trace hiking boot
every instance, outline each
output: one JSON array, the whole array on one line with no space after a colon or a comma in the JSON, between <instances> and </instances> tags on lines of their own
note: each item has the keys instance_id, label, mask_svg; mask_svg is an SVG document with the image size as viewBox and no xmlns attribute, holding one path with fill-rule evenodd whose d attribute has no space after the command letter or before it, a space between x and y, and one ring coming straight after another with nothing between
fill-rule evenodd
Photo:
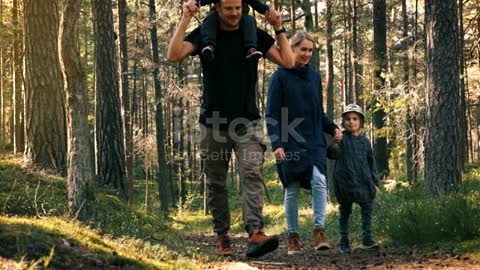
<instances>
[{"instance_id":1,"label":"hiking boot","mask_svg":"<svg viewBox=\"0 0 480 270\"><path fill-rule=\"evenodd\" d=\"M366 239L368 240L364 240L360 246L361 249L367 250L371 250L378 249L379 247L379 246L376 242L371 239Z\"/></svg>"},{"instance_id":2,"label":"hiking boot","mask_svg":"<svg viewBox=\"0 0 480 270\"><path fill-rule=\"evenodd\" d=\"M248 245L246 253L247 257L259 257L265 254L273 251L277 249L279 245L279 240L277 236L267 236L262 232L260 228L254 229L249 238Z\"/></svg>"},{"instance_id":3,"label":"hiking boot","mask_svg":"<svg viewBox=\"0 0 480 270\"><path fill-rule=\"evenodd\" d=\"M326 250L330 249L330 245L328 244L326 236L325 237L325 232L324 228L315 228L313 232L314 234L314 244L315 250Z\"/></svg>"},{"instance_id":4,"label":"hiking boot","mask_svg":"<svg viewBox=\"0 0 480 270\"><path fill-rule=\"evenodd\" d=\"M341 253L350 253L351 251L351 247L348 238L342 237L338 245L338 247Z\"/></svg>"},{"instance_id":5,"label":"hiking boot","mask_svg":"<svg viewBox=\"0 0 480 270\"><path fill-rule=\"evenodd\" d=\"M257 49L252 47L247 51L246 60L250 62L254 62L258 60L263 56L262 52L258 51Z\"/></svg>"},{"instance_id":6,"label":"hiking boot","mask_svg":"<svg viewBox=\"0 0 480 270\"><path fill-rule=\"evenodd\" d=\"M220 235L217 237L218 247L218 254L224 256L229 256L233 254L233 251L231 247L231 242L229 236L226 234L222 235Z\"/></svg>"},{"instance_id":7,"label":"hiking boot","mask_svg":"<svg viewBox=\"0 0 480 270\"><path fill-rule=\"evenodd\" d=\"M288 235L288 255L294 255L303 253L301 251L299 237L298 233L292 233Z\"/></svg>"},{"instance_id":8,"label":"hiking boot","mask_svg":"<svg viewBox=\"0 0 480 270\"><path fill-rule=\"evenodd\" d=\"M214 58L214 47L211 45L207 45L202 49L201 53L205 61L208 63L212 62Z\"/></svg>"}]
</instances>

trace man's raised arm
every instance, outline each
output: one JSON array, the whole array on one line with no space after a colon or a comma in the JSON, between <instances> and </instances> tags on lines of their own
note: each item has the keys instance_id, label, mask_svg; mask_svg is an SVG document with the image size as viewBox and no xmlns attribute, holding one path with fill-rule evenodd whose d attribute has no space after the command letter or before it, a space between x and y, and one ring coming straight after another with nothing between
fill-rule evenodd
<instances>
[{"instance_id":1,"label":"man's raised arm","mask_svg":"<svg viewBox=\"0 0 480 270\"><path fill-rule=\"evenodd\" d=\"M295 63L291 46L288 40L287 40L285 32L279 31L282 33L276 34L276 38L279 46L273 45L269 49L266 54L267 58L273 62L286 68L292 68L295 64ZM273 27L276 32L282 29L282 22L280 16L278 12L270 9L266 15L267 20Z\"/></svg>"},{"instance_id":2,"label":"man's raised arm","mask_svg":"<svg viewBox=\"0 0 480 270\"><path fill-rule=\"evenodd\" d=\"M196 6L195 1L190 1L183 4L183 13L179 23L171 40L168 47L167 54L167 60L172 61L180 61L191 54L196 48L192 43L184 41L186 29L187 29L191 19L196 12L198 11L198 7Z\"/></svg>"}]
</instances>

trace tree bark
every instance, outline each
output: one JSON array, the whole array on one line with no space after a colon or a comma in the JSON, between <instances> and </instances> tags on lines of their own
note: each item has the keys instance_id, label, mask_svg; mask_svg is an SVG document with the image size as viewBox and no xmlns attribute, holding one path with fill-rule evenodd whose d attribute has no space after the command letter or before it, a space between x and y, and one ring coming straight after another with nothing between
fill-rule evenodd
<instances>
[{"instance_id":1,"label":"tree bark","mask_svg":"<svg viewBox=\"0 0 480 270\"><path fill-rule=\"evenodd\" d=\"M352 30L352 36L353 58L353 74L352 78L355 94L356 99L356 103L363 108L364 107L363 94L363 87L361 82L363 75L363 67L361 63L360 65L360 60L362 56L362 51L361 46L362 42L359 41L358 32L358 13L359 15L358 8L359 10L358 3L359 0L353 0L353 7Z\"/></svg>"},{"instance_id":2,"label":"tree bark","mask_svg":"<svg viewBox=\"0 0 480 270\"><path fill-rule=\"evenodd\" d=\"M24 4L25 12L25 48L26 120L26 159L42 168L63 172L65 170L67 145L66 136L65 94L63 90L63 82L58 55L59 8L56 0L46 0L41 2L34 0L26 0ZM16 102L23 98L16 99L21 91L22 71L20 63L16 63L14 77L15 98ZM15 62L21 61L20 48L14 48Z\"/></svg>"},{"instance_id":3,"label":"tree bark","mask_svg":"<svg viewBox=\"0 0 480 270\"><path fill-rule=\"evenodd\" d=\"M333 54L333 45L332 47L333 39L333 34L332 15L333 5L332 0L326 0L326 24L327 38L326 42L327 52L327 115L330 119L334 119L334 75Z\"/></svg>"},{"instance_id":4,"label":"tree bark","mask_svg":"<svg viewBox=\"0 0 480 270\"><path fill-rule=\"evenodd\" d=\"M2 32L0 32L0 152L3 152L5 148L6 142L5 110L5 93L3 76L4 66L4 62L3 58L4 52L4 46L3 27L4 29L3 20L3 0L0 0L0 29L2 29Z\"/></svg>"},{"instance_id":5,"label":"tree bark","mask_svg":"<svg viewBox=\"0 0 480 270\"><path fill-rule=\"evenodd\" d=\"M469 150L468 137L467 112L467 102L465 81L464 48L464 36L463 13L463 0L458 0L458 22L457 27L458 39L458 67L460 79L460 108L461 112L459 122L461 126L460 127L463 132L462 140L463 146L460 152L462 160L468 161L468 154ZM463 163L462 165L462 171L463 169Z\"/></svg>"},{"instance_id":6,"label":"tree bark","mask_svg":"<svg viewBox=\"0 0 480 270\"><path fill-rule=\"evenodd\" d=\"M118 82L118 72L116 59L115 38L113 23L112 0L92 0L93 21L95 38L96 80L96 151L97 176L103 184L112 186L119 191L122 199L127 199L127 187L125 169L124 136L121 115L121 107Z\"/></svg>"},{"instance_id":7,"label":"tree bark","mask_svg":"<svg viewBox=\"0 0 480 270\"><path fill-rule=\"evenodd\" d=\"M120 70L122 104L123 128L125 136L125 161L126 165L125 169L127 178L127 190L128 204L132 206L133 198L133 137L131 121L130 102L129 83L128 54L127 31L127 18L128 12L126 0L118 0L119 35L120 61L121 61Z\"/></svg>"},{"instance_id":8,"label":"tree bark","mask_svg":"<svg viewBox=\"0 0 480 270\"><path fill-rule=\"evenodd\" d=\"M425 144L425 190L426 194L441 195L458 189L462 179L461 169L463 161L459 152L463 145L461 140L463 133L459 126L460 111L459 76L458 65L457 36L455 32L456 26L456 0L427 0L425 4L426 28L427 99L427 120Z\"/></svg>"},{"instance_id":9,"label":"tree bark","mask_svg":"<svg viewBox=\"0 0 480 270\"><path fill-rule=\"evenodd\" d=\"M162 96L161 87L159 79L159 62L158 41L157 36L156 15L155 0L149 0L150 19L154 23L150 29L151 39L152 59L154 64L153 72L155 95L155 111L156 115L155 117L156 129L157 151L159 172L157 176L159 187L160 210L163 215L168 215L167 183L167 170L168 170L165 158L165 151L164 147L165 143L164 136L162 100Z\"/></svg>"},{"instance_id":10,"label":"tree bark","mask_svg":"<svg viewBox=\"0 0 480 270\"><path fill-rule=\"evenodd\" d=\"M68 173L67 177L68 189L68 205L70 216L75 217L82 221L86 222L93 216L94 190L94 168L91 151L91 142L88 124L88 89L86 77L82 67L82 62L78 48L79 34L78 24L82 0L65 0L61 19L59 39L60 41L60 53L65 90L67 94L68 130Z\"/></svg>"},{"instance_id":11,"label":"tree bark","mask_svg":"<svg viewBox=\"0 0 480 270\"><path fill-rule=\"evenodd\" d=\"M386 72L387 66L386 51L386 0L374 0L374 54L375 66L374 71L375 83L374 83L376 91L381 91L385 86L385 79L384 75ZM374 155L378 171L382 177L388 174L389 169L388 162L388 154L387 141L385 137L376 136L374 142ZM377 101L374 101L375 106L375 111L373 117L375 129L380 129L384 127L384 121L385 113L383 109L377 108L379 105Z\"/></svg>"},{"instance_id":12,"label":"tree bark","mask_svg":"<svg viewBox=\"0 0 480 270\"><path fill-rule=\"evenodd\" d=\"M411 90L409 74L410 66L408 54L409 47L408 36L408 22L407 5L406 0L402 0L402 22L403 56L402 60L403 68L403 75L402 82L406 90L405 92L408 97ZM415 133L414 129L411 108L412 104L407 104L406 120L406 158L407 178L410 183L415 182L414 173L413 174L414 164L414 157L413 152Z\"/></svg>"},{"instance_id":13,"label":"tree bark","mask_svg":"<svg viewBox=\"0 0 480 270\"><path fill-rule=\"evenodd\" d=\"M25 94L23 90L22 63L22 50L20 44L21 37L19 32L20 27L18 21L18 6L17 1L14 1L13 18L14 31L13 62L14 62L13 69L13 105L12 103L13 110L13 115L14 137L13 146L14 154L19 153L23 153L25 149L25 119L24 102ZM24 6L24 15L33 10L27 10L33 1L26 0ZM27 25L31 19L25 16L25 29ZM35 29L35 31L42 29L38 26L31 25L31 27L37 27L41 29ZM40 8L39 12L45 12L45 9ZM58 20L58 15L54 17ZM36 10L39 7L35 7Z\"/></svg>"}]
</instances>

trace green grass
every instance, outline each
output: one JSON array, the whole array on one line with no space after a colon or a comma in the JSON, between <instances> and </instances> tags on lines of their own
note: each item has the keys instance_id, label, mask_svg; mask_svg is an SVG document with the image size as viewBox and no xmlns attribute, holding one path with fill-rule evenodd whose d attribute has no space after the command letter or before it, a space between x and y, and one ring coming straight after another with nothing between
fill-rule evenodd
<instances>
[{"instance_id":1,"label":"green grass","mask_svg":"<svg viewBox=\"0 0 480 270\"><path fill-rule=\"evenodd\" d=\"M104 269L106 265L116 265L124 269L198 269L211 262L225 260L216 256L214 248L200 248L184 236L189 234L202 235L212 235L210 215L203 215L203 199L199 182L188 182L188 190L192 190L183 209L171 208L169 218L163 218L158 212L159 205L157 183L150 180L136 180L134 187L134 204L130 208L110 189L98 186L96 190L95 215L86 226L68 219L65 213L67 199L65 178L50 175L43 172L21 166L19 160L9 156L0 158L0 258L5 258L31 266L50 266L56 268L67 268ZM413 246L426 250L455 250L469 254L474 257L480 257L480 228L477 224L480 219L480 164L468 165L463 185L458 193L439 198L428 198L423 194L421 183L411 187L401 183L396 184L388 190L382 190L374 202L373 228L375 239L386 245ZM286 229L283 201L283 191L273 162L266 162L263 173L270 200L265 198L264 214L267 233L284 234ZM310 191L302 190L299 202L300 236L305 239L310 238L313 222ZM234 183L229 179L229 201L231 212L231 233L244 233L240 205L240 197ZM326 232L333 244L339 239L338 222L338 205L330 202L327 208ZM360 243L360 209L355 204L351 218L350 233L354 246Z\"/></svg>"}]
</instances>

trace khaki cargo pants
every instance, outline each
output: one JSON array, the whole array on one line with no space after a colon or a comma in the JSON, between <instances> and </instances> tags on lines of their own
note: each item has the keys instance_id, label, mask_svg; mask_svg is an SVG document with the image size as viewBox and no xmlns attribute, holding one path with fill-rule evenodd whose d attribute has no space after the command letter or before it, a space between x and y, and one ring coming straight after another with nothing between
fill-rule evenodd
<instances>
[{"instance_id":1,"label":"khaki cargo pants","mask_svg":"<svg viewBox=\"0 0 480 270\"><path fill-rule=\"evenodd\" d=\"M218 235L227 232L230 227L230 213L228 205L227 173L231 156L233 150L238 161L240 177L240 191L242 202L243 223L247 232L257 227L263 227L263 219L262 215L264 191L262 180L262 169L266 147L264 142L263 127L260 121L256 121L249 124L236 132L230 132L223 130L213 129L200 124L201 136L201 153L205 168L205 172L207 177L207 205L213 216L213 229Z\"/></svg>"}]
</instances>

